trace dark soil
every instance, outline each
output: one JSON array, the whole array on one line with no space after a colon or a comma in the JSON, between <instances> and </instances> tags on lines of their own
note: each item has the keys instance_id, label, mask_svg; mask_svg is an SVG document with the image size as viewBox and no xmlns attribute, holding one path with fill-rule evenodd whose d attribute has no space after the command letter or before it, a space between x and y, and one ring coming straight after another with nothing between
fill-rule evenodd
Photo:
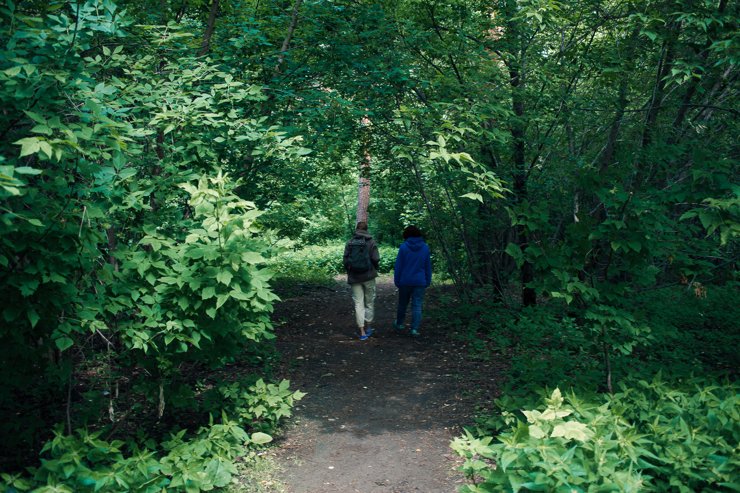
<instances>
[{"instance_id":1,"label":"dark soil","mask_svg":"<svg viewBox=\"0 0 740 493\"><path fill-rule=\"evenodd\" d=\"M480 372L481 364L468 360L464 346L435 314L434 308L439 291L434 288L427 291L420 338L412 338L391 328L396 306L396 291L390 279L379 277L376 304L375 335L366 341L359 341L355 326L349 286L338 280L335 286L294 288L291 295L285 295L276 310L278 345L284 361L283 377L291 379L291 386L308 394L296 407L294 419L285 431L277 453L288 492L293 493L455 492L464 480L456 469L461 462L449 447L450 441L462 432L462 426L473 423L473 413L478 403L489 402L495 392L496 381L489 376L499 374L491 362L485 363L485 371Z\"/></svg>"}]
</instances>

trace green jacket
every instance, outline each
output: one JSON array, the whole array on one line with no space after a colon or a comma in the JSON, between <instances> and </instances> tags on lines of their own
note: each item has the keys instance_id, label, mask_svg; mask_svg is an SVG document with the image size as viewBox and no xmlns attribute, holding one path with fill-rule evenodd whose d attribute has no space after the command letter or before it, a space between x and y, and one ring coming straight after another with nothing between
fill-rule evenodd
<instances>
[{"instance_id":1,"label":"green jacket","mask_svg":"<svg viewBox=\"0 0 740 493\"><path fill-rule=\"evenodd\" d=\"M349 255L350 251L349 240L345 246L343 258L343 264L348 276L348 284L362 283L370 280L376 278L378 274L379 262L380 258L377 246L371 235L366 231L356 229L353 238L363 237L367 241L370 257L371 267L368 271L362 272L352 272L349 267Z\"/></svg>"}]
</instances>

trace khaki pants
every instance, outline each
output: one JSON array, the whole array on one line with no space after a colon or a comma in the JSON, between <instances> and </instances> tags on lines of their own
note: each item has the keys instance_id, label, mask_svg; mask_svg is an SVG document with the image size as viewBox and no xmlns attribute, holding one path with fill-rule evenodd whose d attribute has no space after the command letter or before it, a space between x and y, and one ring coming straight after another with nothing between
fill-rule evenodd
<instances>
[{"instance_id":1,"label":"khaki pants","mask_svg":"<svg viewBox=\"0 0 740 493\"><path fill-rule=\"evenodd\" d=\"M354 302L356 321L358 328L367 327L373 322L374 316L374 305L376 290L376 280L372 279L362 283L355 283L351 284L352 294L352 298Z\"/></svg>"}]
</instances>

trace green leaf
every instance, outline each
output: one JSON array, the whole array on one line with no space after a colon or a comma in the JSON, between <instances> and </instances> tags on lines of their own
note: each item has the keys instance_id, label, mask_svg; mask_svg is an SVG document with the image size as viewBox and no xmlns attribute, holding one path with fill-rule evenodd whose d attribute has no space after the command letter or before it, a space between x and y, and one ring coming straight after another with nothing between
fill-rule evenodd
<instances>
[{"instance_id":1,"label":"green leaf","mask_svg":"<svg viewBox=\"0 0 740 493\"><path fill-rule=\"evenodd\" d=\"M42 170L26 166L22 166L20 167L16 167L14 168L14 172L19 174L34 175L38 175L42 173Z\"/></svg>"},{"instance_id":2,"label":"green leaf","mask_svg":"<svg viewBox=\"0 0 740 493\"><path fill-rule=\"evenodd\" d=\"M265 260L259 253L255 252L243 252L242 255L242 260L246 263L255 264L264 262Z\"/></svg>"},{"instance_id":3,"label":"green leaf","mask_svg":"<svg viewBox=\"0 0 740 493\"><path fill-rule=\"evenodd\" d=\"M265 444L270 442L274 439L270 435L260 432L256 432L251 435L250 439L252 443L259 445Z\"/></svg>"},{"instance_id":4,"label":"green leaf","mask_svg":"<svg viewBox=\"0 0 740 493\"><path fill-rule=\"evenodd\" d=\"M46 135L52 135L52 131L47 125L43 124L38 124L31 129L32 132L41 134Z\"/></svg>"},{"instance_id":5,"label":"green leaf","mask_svg":"<svg viewBox=\"0 0 740 493\"><path fill-rule=\"evenodd\" d=\"M40 150L49 158L51 158L53 154L53 151L51 146L48 142L44 141L40 141L39 144Z\"/></svg>"},{"instance_id":6,"label":"green leaf","mask_svg":"<svg viewBox=\"0 0 740 493\"><path fill-rule=\"evenodd\" d=\"M501 460L499 462L501 465L501 469L506 470L512 462L518 459L521 452L517 451L510 450L506 450L501 456Z\"/></svg>"},{"instance_id":7,"label":"green leaf","mask_svg":"<svg viewBox=\"0 0 740 493\"><path fill-rule=\"evenodd\" d=\"M481 194L477 193L470 192L460 196L462 198L466 198L477 201L481 203L483 203L483 198Z\"/></svg>"},{"instance_id":8,"label":"green leaf","mask_svg":"<svg viewBox=\"0 0 740 493\"><path fill-rule=\"evenodd\" d=\"M28 137L15 142L13 143L17 145L21 145L20 157L22 157L33 154L39 151L40 147L40 142L38 138L34 137Z\"/></svg>"},{"instance_id":9,"label":"green leaf","mask_svg":"<svg viewBox=\"0 0 740 493\"><path fill-rule=\"evenodd\" d=\"M72 346L74 343L72 339L66 336L62 336L62 337L55 339L55 343L57 347L60 351L64 351Z\"/></svg>"},{"instance_id":10,"label":"green leaf","mask_svg":"<svg viewBox=\"0 0 740 493\"><path fill-rule=\"evenodd\" d=\"M533 424L529 426L529 434L531 438L537 439L541 439L547 436L545 432L542 427Z\"/></svg>"},{"instance_id":11,"label":"green leaf","mask_svg":"<svg viewBox=\"0 0 740 493\"><path fill-rule=\"evenodd\" d=\"M558 410L562 405L564 401L562 397L562 394L559 388L555 388L550 397L546 401L548 405Z\"/></svg>"},{"instance_id":12,"label":"green leaf","mask_svg":"<svg viewBox=\"0 0 740 493\"><path fill-rule=\"evenodd\" d=\"M509 242L506 248L505 252L514 259L518 267L521 267L524 261L524 256L522 251L520 247L514 243Z\"/></svg>"},{"instance_id":13,"label":"green leaf","mask_svg":"<svg viewBox=\"0 0 740 493\"><path fill-rule=\"evenodd\" d=\"M574 439L583 442L587 441L590 437L592 433L585 424L571 420L570 422L562 423L555 426L551 434L551 438L561 437L568 439Z\"/></svg>"},{"instance_id":14,"label":"green leaf","mask_svg":"<svg viewBox=\"0 0 740 493\"><path fill-rule=\"evenodd\" d=\"M37 310L31 309L26 313L31 324L32 328L36 326L40 318L40 317L36 311Z\"/></svg>"},{"instance_id":15,"label":"green leaf","mask_svg":"<svg viewBox=\"0 0 740 493\"><path fill-rule=\"evenodd\" d=\"M28 110L24 110L24 113L30 118L36 122L40 124L47 124L47 120L43 117L37 113Z\"/></svg>"},{"instance_id":16,"label":"green leaf","mask_svg":"<svg viewBox=\"0 0 740 493\"><path fill-rule=\"evenodd\" d=\"M230 283L233 277L232 273L230 271L226 270L222 270L220 271L219 271L216 277L217 281L227 286L229 286Z\"/></svg>"},{"instance_id":17,"label":"green leaf","mask_svg":"<svg viewBox=\"0 0 740 493\"><path fill-rule=\"evenodd\" d=\"M220 294L217 296L216 309L220 308L230 297L230 295L225 293L224 294Z\"/></svg>"}]
</instances>

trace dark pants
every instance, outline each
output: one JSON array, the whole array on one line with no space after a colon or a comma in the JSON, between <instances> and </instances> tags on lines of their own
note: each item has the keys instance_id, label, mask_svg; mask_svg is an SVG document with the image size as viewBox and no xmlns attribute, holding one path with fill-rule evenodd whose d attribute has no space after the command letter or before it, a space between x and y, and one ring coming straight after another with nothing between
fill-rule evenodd
<instances>
[{"instance_id":1,"label":"dark pants","mask_svg":"<svg viewBox=\"0 0 740 493\"><path fill-rule=\"evenodd\" d=\"M400 286L399 293L396 322L399 325L403 325L406 313L407 306L411 301L411 330L418 330L421 322L422 314L422 307L425 289L427 289L423 286Z\"/></svg>"}]
</instances>

